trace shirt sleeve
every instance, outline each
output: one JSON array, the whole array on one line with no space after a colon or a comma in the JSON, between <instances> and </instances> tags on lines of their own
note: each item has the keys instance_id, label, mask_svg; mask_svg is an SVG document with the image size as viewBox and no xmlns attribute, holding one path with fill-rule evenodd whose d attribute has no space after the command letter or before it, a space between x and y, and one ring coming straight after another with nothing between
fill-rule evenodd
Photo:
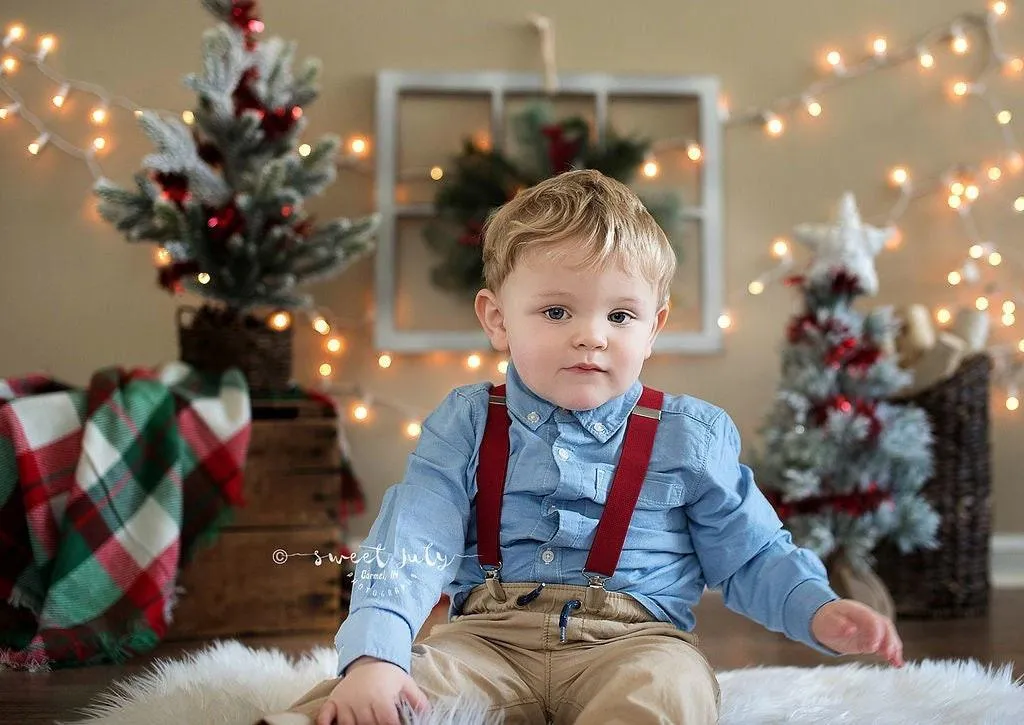
<instances>
[{"instance_id":1,"label":"shirt sleeve","mask_svg":"<svg viewBox=\"0 0 1024 725\"><path fill-rule=\"evenodd\" d=\"M703 477L687 510L694 546L709 587L722 589L726 606L756 621L771 630L780 632L823 653L836 654L813 639L810 626L815 613L822 605L839 598L829 586L825 569L820 559L812 551L796 546L772 507L756 485L750 468L739 462L740 440L735 424L723 411L710 426Z\"/></svg>"},{"instance_id":2,"label":"shirt sleeve","mask_svg":"<svg viewBox=\"0 0 1024 725\"><path fill-rule=\"evenodd\" d=\"M470 508L467 469L477 444L473 405L460 391L453 391L424 421L417 446L409 458L403 480L386 490L380 512L357 553L349 613L334 639L338 653L338 675L342 675L352 660L365 655L394 663L410 672L412 641L440 597L443 587L455 579L465 547Z\"/></svg>"}]
</instances>

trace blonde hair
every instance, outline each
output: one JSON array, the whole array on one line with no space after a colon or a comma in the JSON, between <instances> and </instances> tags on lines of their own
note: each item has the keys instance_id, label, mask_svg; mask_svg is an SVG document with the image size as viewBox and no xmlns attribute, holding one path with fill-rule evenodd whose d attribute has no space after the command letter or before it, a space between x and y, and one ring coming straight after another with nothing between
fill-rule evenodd
<instances>
[{"instance_id":1,"label":"blonde hair","mask_svg":"<svg viewBox=\"0 0 1024 725\"><path fill-rule=\"evenodd\" d=\"M570 240L584 246L588 253L582 266L600 268L611 262L618 262L628 272L650 280L655 288L660 304L667 303L676 265L675 254L665 234L633 191L624 184L595 170L578 170L557 175L521 191L511 200L490 214L484 229L483 252L485 282L488 289L497 292L524 253L542 246L554 246Z\"/></svg>"}]
</instances>

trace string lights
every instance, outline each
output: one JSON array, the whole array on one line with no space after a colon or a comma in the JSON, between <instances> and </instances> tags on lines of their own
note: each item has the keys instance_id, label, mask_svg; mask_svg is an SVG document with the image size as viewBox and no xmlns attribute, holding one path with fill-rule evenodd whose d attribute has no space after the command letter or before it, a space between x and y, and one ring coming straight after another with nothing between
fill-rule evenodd
<instances>
[{"instance_id":1,"label":"string lights","mask_svg":"<svg viewBox=\"0 0 1024 725\"><path fill-rule=\"evenodd\" d=\"M957 164L930 178L919 178L907 165L893 165L885 179L899 194L883 221L885 226L895 225L914 200L939 194L963 224L969 251L960 267L945 274L950 286L983 285L973 304L995 316L1004 328L1015 326L1017 304L1024 304L1021 290L1006 290L990 282L982 283L982 270L1010 269L1018 280L1024 268L1002 254L995 243L980 236L973 215L973 205L986 196L991 187L1024 170L1024 159L1013 131L1013 114L993 93L990 82L999 73L1015 78L1024 75L1024 59L1005 52L997 30L998 21L1009 12L1006 1L991 2L986 12L967 12L925 33L904 47L896 49L883 35L871 38L862 57L832 47L820 57L825 74L807 87L762 106L733 111L722 97L718 111L725 127L759 124L770 139L786 134L790 118L799 113L818 120L827 114L826 99L832 89L874 72L911 63L927 74L937 72L937 55L944 50L960 56L981 51L986 55L983 67L972 76L949 79L948 90L951 101L984 103L1003 140L1003 151L981 164ZM111 139L101 131L117 108L139 114L143 107L98 85L66 78L45 62L58 45L54 35L39 36L32 51L25 44L28 32L20 23L7 27L0 59L0 91L9 101L0 105L0 122L21 118L34 128L36 134L27 151L35 157L51 146L84 162L97 180L103 175L97 158L111 149ZM64 112L70 94L84 94L96 100L88 106L88 121L99 130L85 147L74 144L45 123L6 80L22 67L33 67L53 85L50 112ZM989 347L996 362L996 375L1007 389L1006 408L1015 411L1019 405L1017 392L1024 381L1024 366L1012 356L1024 350L1024 336L1017 343ZM769 250L777 263L746 285L745 294L758 296L791 272L794 262L790 243L783 237L772 239ZM689 163L702 164L705 150L690 137L657 139L639 168L643 176L654 179L660 172L658 153L683 146ZM338 161L339 166L371 175L372 139L355 134L346 140ZM353 420L369 420L371 403L411 416L405 431L418 431L418 418L398 405L353 388L348 393L360 399L352 414ZM310 314L310 326L325 339L323 350L331 355L345 354L347 343L323 313ZM442 164L399 170L400 180L442 180L446 174ZM266 323L272 327L294 324L288 313L274 312ZM735 328L735 314L727 308L717 320L724 330ZM334 366L325 359L317 368L325 385L334 373ZM935 309L936 322L948 325L954 316L947 307ZM395 366L394 355L383 351L376 359L382 370ZM481 354L472 354L465 358L466 369L477 370L484 364ZM553 76L553 45L545 55L549 76ZM166 250L157 250L156 264L170 263ZM1024 213L1023 194L1013 201L1014 211ZM296 151L304 157L312 152L309 144L301 144ZM191 110L180 114L186 124L195 122ZM490 143L485 133L475 139L482 148ZM508 361L498 360L497 371L504 375ZM899 237L890 243L898 247Z\"/></svg>"}]
</instances>

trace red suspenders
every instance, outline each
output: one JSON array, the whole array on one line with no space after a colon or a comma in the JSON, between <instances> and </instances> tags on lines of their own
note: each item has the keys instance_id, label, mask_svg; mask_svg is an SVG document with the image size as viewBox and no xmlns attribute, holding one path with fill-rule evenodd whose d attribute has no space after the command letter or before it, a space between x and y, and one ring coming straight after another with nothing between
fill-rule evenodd
<instances>
[{"instance_id":1,"label":"red suspenders","mask_svg":"<svg viewBox=\"0 0 1024 725\"><path fill-rule=\"evenodd\" d=\"M597 528L593 544L584 568L584 574L593 585L599 585L614 574L650 459L664 396L662 392L645 386L637 404L631 412L627 423L624 441L605 507ZM480 452L478 469L477 518L478 550L480 563L488 577L496 577L501 567L499 540L501 505L508 463L510 418L505 407L505 385L493 387L490 395L486 425Z\"/></svg>"}]
</instances>

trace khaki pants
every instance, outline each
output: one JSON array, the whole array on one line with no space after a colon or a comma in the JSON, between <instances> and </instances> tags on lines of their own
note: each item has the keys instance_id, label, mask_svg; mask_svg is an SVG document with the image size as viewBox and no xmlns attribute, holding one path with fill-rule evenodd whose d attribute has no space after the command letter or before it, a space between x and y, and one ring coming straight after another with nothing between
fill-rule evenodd
<instances>
[{"instance_id":1,"label":"khaki pants","mask_svg":"<svg viewBox=\"0 0 1024 725\"><path fill-rule=\"evenodd\" d=\"M548 585L535 600L521 607L515 599L535 588L531 583L502 584L508 599L498 602L483 585L472 590L459 617L434 627L428 637L413 645L411 674L431 703L463 696L486 700L489 714L500 715L508 725L590 723L705 725L717 722L720 699L719 685L709 664L698 648L696 638L671 624L656 621L644 607L627 595L608 592L599 607L572 609L568 621L566 643L560 643L559 615L567 599L585 599L586 586ZM312 723L323 701L339 680L333 678L319 684L293 705L289 712L309 716L281 721Z\"/></svg>"}]
</instances>

